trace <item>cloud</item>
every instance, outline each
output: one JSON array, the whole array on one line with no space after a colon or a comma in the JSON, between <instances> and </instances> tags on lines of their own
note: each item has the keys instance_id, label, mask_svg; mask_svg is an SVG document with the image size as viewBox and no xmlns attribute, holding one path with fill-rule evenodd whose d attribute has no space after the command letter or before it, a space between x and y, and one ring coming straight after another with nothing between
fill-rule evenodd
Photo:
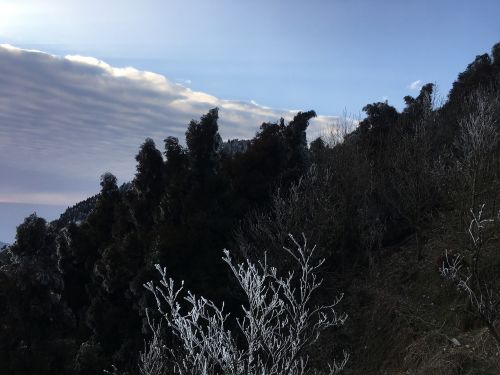
<instances>
[{"instance_id":1,"label":"cloud","mask_svg":"<svg viewBox=\"0 0 500 375\"><path fill-rule=\"evenodd\" d=\"M421 81L422 80L416 80L409 84L408 87L411 90L420 90L422 86Z\"/></svg>"},{"instance_id":2,"label":"cloud","mask_svg":"<svg viewBox=\"0 0 500 375\"><path fill-rule=\"evenodd\" d=\"M0 202L25 202L70 204L97 191L99 175L110 170L122 181L131 180L135 171L134 155L146 137L153 138L161 150L164 138L171 135L183 140L187 125L191 119L197 119L211 108L218 106L220 115L219 128L223 139L253 137L263 121L277 121L281 116L290 121L296 111L269 108L256 103L221 99L206 93L194 91L180 84L172 82L162 75L129 67L114 67L96 58L76 55L61 57L38 51L21 49L7 45L0 45L0 156ZM336 117L319 116L311 124L308 134L311 140L336 121Z\"/></svg>"}]
</instances>

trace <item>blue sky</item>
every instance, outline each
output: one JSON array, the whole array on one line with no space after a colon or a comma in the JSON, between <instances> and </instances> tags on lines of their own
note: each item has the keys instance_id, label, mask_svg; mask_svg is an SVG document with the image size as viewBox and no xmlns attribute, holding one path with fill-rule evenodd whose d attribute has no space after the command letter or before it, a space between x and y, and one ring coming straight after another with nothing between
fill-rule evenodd
<instances>
[{"instance_id":1,"label":"blue sky","mask_svg":"<svg viewBox=\"0 0 500 375\"><path fill-rule=\"evenodd\" d=\"M500 1L360 1L356 0L308 1L144 0L140 1L0 0L0 43L16 47L2 48L0 55L0 176L7 176L0 181L0 240L11 242L18 217L11 212L25 213L32 207L53 219L61 208L97 191L99 174L111 169L123 182L134 173L134 155L141 140L150 135L161 145L161 140L170 133L182 137L185 124L213 105L221 106L221 132L225 138L253 136L262 120L270 120L293 115L290 111L314 109L322 116L312 128L313 133L345 111L357 117L365 104L386 99L400 109L405 95L416 95L421 84L434 81L444 97L455 78L477 54L489 52L493 44L500 41ZM35 49L42 52L32 53L26 49Z\"/></svg>"},{"instance_id":2,"label":"blue sky","mask_svg":"<svg viewBox=\"0 0 500 375\"><path fill-rule=\"evenodd\" d=\"M427 1L363 1L357 0L289 1L182 0L102 1L88 0L36 1L16 0L0 2L18 10L0 17L0 37L7 43L22 47L35 48L57 54L77 54L94 56L116 66L129 66L161 73L174 80L191 81L191 87L225 99L248 100L279 108L315 108L319 113L338 114L345 108L356 113L367 103L386 97L396 104L401 104L409 83L418 80L425 82L436 81L445 93L460 70L476 55L488 51L500 36L500 1Z\"/></svg>"}]
</instances>

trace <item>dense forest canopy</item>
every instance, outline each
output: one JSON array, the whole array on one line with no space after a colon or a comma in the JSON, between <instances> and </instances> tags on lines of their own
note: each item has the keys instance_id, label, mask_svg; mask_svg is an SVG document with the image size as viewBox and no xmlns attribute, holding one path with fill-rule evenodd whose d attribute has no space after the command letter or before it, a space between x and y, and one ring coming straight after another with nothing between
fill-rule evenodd
<instances>
[{"instance_id":1,"label":"dense forest canopy","mask_svg":"<svg viewBox=\"0 0 500 375\"><path fill-rule=\"evenodd\" d=\"M302 235L317 246L317 255L326 258L322 271L328 278L320 298L327 301L332 289L347 289L359 279L380 271L390 255L412 240L415 249L403 256L418 265L430 261L429 244L444 214L459 218L449 227L465 239L470 213L484 206L484 213L495 219L499 211L500 158L498 142L500 123L500 44L494 45L491 54L479 55L457 78L444 104L438 103L433 84L424 85L416 97L406 96L402 112L383 101L364 106L366 116L356 129L339 140L326 137L307 143L306 132L309 121L317 115L314 111L298 112L292 120L263 123L253 139L223 142L219 134L217 107L188 124L184 142L167 135L161 147L148 137L139 148L134 180L119 187L115 176L110 171L101 176L101 192L69 209L51 224L34 213L18 226L15 243L0 254L0 370L6 374L98 374L115 366L120 372L138 373L138 357L150 332L145 310L155 311L155 299L142 285L158 278L153 265L163 264L174 279L184 280L186 288L220 303L224 300L229 311L236 312L242 297L221 258L223 249L231 249L238 259L266 260L282 272L294 265L281 251L288 241L287 234ZM345 328L345 332L332 332L351 352L353 372L369 373L362 359L363 349L355 328ZM342 302L355 311L361 299L347 295ZM495 319L486 322L493 334L498 330Z\"/></svg>"}]
</instances>

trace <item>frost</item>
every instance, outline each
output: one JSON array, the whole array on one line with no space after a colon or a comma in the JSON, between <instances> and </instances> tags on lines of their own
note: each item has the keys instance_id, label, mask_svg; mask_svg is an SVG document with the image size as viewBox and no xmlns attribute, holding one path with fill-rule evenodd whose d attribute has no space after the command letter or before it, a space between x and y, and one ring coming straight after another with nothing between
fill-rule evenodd
<instances>
[{"instance_id":1,"label":"frost","mask_svg":"<svg viewBox=\"0 0 500 375\"><path fill-rule=\"evenodd\" d=\"M188 307L186 313L178 302L184 285L176 286L173 280L167 277L167 269L155 266L161 275L160 286L150 282L144 285L156 298L158 309L172 334L178 341L178 348L166 348L163 343L159 327L149 323L154 336L141 355L140 371L144 375L157 375L170 368L177 374L232 374L289 375L320 373L311 368L305 349L315 342L325 329L343 325L347 318L346 313L338 314L335 308L342 298L340 294L328 305L312 307L312 297L323 282L316 275L325 260L313 261L314 247L308 248L305 235L301 244L289 235L293 248L283 248L298 263L299 271L279 275L275 268L268 266L266 259L256 264L249 262L236 264L226 249L223 257L246 296L246 304L242 306L243 317L237 320L238 331L234 333L227 328L229 314L224 311L224 304L220 308L204 297L199 297L188 291L184 299ZM347 363L349 356L345 351L343 358L328 365L328 374L338 373Z\"/></svg>"}]
</instances>

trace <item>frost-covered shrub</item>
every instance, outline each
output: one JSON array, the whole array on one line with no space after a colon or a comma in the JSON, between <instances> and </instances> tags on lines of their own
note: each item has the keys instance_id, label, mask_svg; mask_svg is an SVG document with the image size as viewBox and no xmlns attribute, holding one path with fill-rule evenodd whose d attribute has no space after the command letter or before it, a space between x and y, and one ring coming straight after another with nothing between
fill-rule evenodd
<instances>
[{"instance_id":1,"label":"frost-covered shrub","mask_svg":"<svg viewBox=\"0 0 500 375\"><path fill-rule=\"evenodd\" d=\"M495 229L495 225L499 218L488 217L484 218L484 203L476 214L471 208L472 219L468 229L471 245L465 255L457 254L450 256L446 253L444 262L440 268L440 272L443 277L453 283L459 291L467 297L475 315L481 319L487 327L490 333L500 346L500 335L498 331L497 324L500 318L500 293L497 268L491 264L492 256L487 253L486 244L494 238L488 234L488 230Z\"/></svg>"},{"instance_id":2,"label":"frost-covered shrub","mask_svg":"<svg viewBox=\"0 0 500 375\"><path fill-rule=\"evenodd\" d=\"M180 300L184 285L179 287L167 275L166 268L156 267L161 275L160 286L150 282L144 285L155 297L159 311L176 341L175 348L166 348L161 337L160 330L152 325L153 338L141 356L140 370L143 375L159 374L170 370L177 374L292 374L306 374L317 373L310 365L305 350L316 341L325 329L343 325L348 315L337 313L335 308L343 296L338 296L328 306L312 306L312 298L322 282L316 275L324 260L314 261L315 247L309 248L304 234L302 244L289 235L293 247L283 249L298 263L300 271L295 273L291 271L280 276L275 268L268 266L266 259L256 264L249 261L236 265L228 251L224 251L223 259L229 267L243 291L247 302L242 307L244 316L237 320L237 333L228 329L229 313L206 298L196 296L188 291L183 299L188 308L181 307ZM338 373L347 364L348 356L346 352L340 363L334 360L328 366L328 374Z\"/></svg>"}]
</instances>

